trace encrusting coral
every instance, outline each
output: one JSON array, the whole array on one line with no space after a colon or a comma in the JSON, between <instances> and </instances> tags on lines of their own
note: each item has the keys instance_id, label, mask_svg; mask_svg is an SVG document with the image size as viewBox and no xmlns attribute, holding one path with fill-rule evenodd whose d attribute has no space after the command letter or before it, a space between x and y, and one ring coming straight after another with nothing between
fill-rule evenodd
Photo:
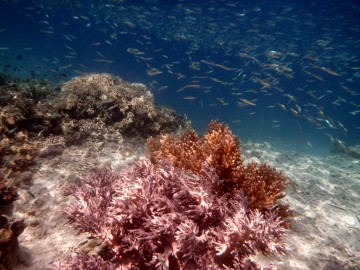
<instances>
[{"instance_id":1,"label":"encrusting coral","mask_svg":"<svg viewBox=\"0 0 360 270\"><path fill-rule=\"evenodd\" d=\"M104 252L100 252L100 258L89 255L80 254L73 258L67 258L54 264L51 269L78 269L79 261L86 260L93 266L85 269L228 269L269 269L268 265L262 267L248 257L257 253L283 253L284 249L282 238L286 231L279 216L270 211L265 214L248 208L245 198L241 192L232 195L220 193L219 186L221 182L214 168L206 160L202 166L201 175L196 175L179 169L166 162L160 162L156 166L148 160L143 160L118 173L107 171L95 171L79 185L67 187L64 191L65 195L72 195L74 200L65 211L69 219L80 232L88 232L93 237L103 239L107 245Z\"/></svg>"},{"instance_id":2,"label":"encrusting coral","mask_svg":"<svg viewBox=\"0 0 360 270\"><path fill-rule=\"evenodd\" d=\"M163 161L167 161L176 167L193 173L197 175L201 175L205 161L214 167L221 183L220 188L223 193L236 193L240 190L244 193L250 209L257 209L263 213L265 213L271 209L275 210L284 218L292 215L287 206L279 204L277 201L285 196L284 190L287 186L287 182L285 177L274 169L265 164L257 164L253 162L245 164L241 157L238 138L234 135L226 125L217 121L212 121L209 125L209 127L203 138L199 138L194 131L190 131L178 138L174 138L169 135L163 135L157 138L152 138L148 140L150 160L155 164L159 164ZM289 226L288 221L284 225Z\"/></svg>"}]
</instances>

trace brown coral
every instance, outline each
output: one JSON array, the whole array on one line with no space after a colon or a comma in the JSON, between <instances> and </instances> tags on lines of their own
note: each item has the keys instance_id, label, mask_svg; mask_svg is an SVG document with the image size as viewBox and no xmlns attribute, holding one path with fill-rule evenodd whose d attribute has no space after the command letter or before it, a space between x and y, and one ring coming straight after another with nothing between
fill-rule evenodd
<instances>
[{"instance_id":1,"label":"brown coral","mask_svg":"<svg viewBox=\"0 0 360 270\"><path fill-rule=\"evenodd\" d=\"M215 168L218 175L220 179L224 179L227 182L238 182L238 177L239 169L243 167L243 163L239 147L239 142L238 138L234 135L226 125L216 121L212 121L209 125L208 130L204 136L203 143L203 147L205 150L207 157L207 161Z\"/></svg>"},{"instance_id":2,"label":"brown coral","mask_svg":"<svg viewBox=\"0 0 360 270\"><path fill-rule=\"evenodd\" d=\"M281 217L288 217L290 213L285 206L278 205L278 200L284 197L284 190L287 185L286 178L280 173L266 164L262 164L250 163L246 165L241 158L241 152L239 146L239 140L230 130L226 125L217 121L212 121L206 133L201 140L194 131L190 131L179 138L173 138L168 135L164 135L157 139L152 138L148 140L150 160L157 165L163 160L167 160L174 166L191 172L198 175L201 174L204 164L208 163L215 168L217 174L221 182L220 187L220 192L230 194L242 190L247 198L250 209L257 209L264 213L275 207Z\"/></svg>"},{"instance_id":3,"label":"brown coral","mask_svg":"<svg viewBox=\"0 0 360 270\"><path fill-rule=\"evenodd\" d=\"M13 178L17 178L20 173L26 171L29 167L35 163L36 149L32 142L28 138L27 134L20 131L10 136L5 136L0 139L0 161L3 167L3 172L6 179Z\"/></svg>"},{"instance_id":4,"label":"brown coral","mask_svg":"<svg viewBox=\"0 0 360 270\"><path fill-rule=\"evenodd\" d=\"M206 158L206 154L202 150L202 143L195 131L191 130L179 138L172 138L169 134L162 135L156 139L150 138L148 141L148 146L150 155L150 159L152 163L156 164L160 163L162 159L168 160L174 166L194 173L199 175L202 169L203 163Z\"/></svg>"},{"instance_id":5,"label":"brown coral","mask_svg":"<svg viewBox=\"0 0 360 270\"><path fill-rule=\"evenodd\" d=\"M37 128L41 122L37 113L36 106L39 100L35 100L34 97L40 98L38 95L40 87L39 85L30 95L28 88L34 89L31 83L13 84L11 86L0 86L0 161L6 180L19 178L19 174L27 170L29 166L35 164L36 148L33 138L37 136L40 131L41 130ZM43 126L47 126L45 122Z\"/></svg>"}]
</instances>

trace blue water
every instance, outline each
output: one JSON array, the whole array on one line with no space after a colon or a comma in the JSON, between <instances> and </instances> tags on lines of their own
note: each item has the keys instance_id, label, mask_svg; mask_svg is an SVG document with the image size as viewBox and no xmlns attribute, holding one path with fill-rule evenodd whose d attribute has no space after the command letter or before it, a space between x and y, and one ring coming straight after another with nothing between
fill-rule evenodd
<instances>
[{"instance_id":1,"label":"blue water","mask_svg":"<svg viewBox=\"0 0 360 270\"><path fill-rule=\"evenodd\" d=\"M119 76L128 81L143 83L151 90L157 103L171 107L181 114L186 114L195 129L202 133L211 119L217 119L228 124L241 140L260 142L268 141L278 148L291 149L314 153L328 153L332 147L331 138L336 138L348 145L358 144L360 139L360 4L356 1L172 1L127 1L0 1L0 72L23 78L43 78L55 83L64 82L83 73L95 72L99 73L106 72ZM150 75L151 69L162 73Z\"/></svg>"}]
</instances>

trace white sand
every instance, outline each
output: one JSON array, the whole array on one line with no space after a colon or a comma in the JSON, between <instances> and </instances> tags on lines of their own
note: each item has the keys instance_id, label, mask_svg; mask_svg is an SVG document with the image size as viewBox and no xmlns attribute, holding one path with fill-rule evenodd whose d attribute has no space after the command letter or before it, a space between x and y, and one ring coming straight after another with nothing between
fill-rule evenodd
<instances>
[{"instance_id":1,"label":"white sand","mask_svg":"<svg viewBox=\"0 0 360 270\"><path fill-rule=\"evenodd\" d=\"M243 155L256 161L269 163L291 179L291 184L287 191L285 200L298 215L293 218L293 228L286 239L288 253L284 256L268 257L263 261L271 261L276 269L297 269L301 270L326 269L344 269L351 270L360 269L360 162L347 156L333 155L318 158L293 152L281 153L274 150L267 144L243 144ZM77 235L68 223L61 210L66 204L68 199L61 196L61 191L65 183L78 181L92 169L100 167L109 167L118 170L137 159L146 157L146 148L142 142L122 144L113 142L109 143L89 143L80 147L74 146L67 148L61 156L41 159L33 175L33 183L29 189L35 195L35 199L24 189L19 189L20 198L15 202L14 215L18 218L24 218L29 225L19 238L23 263L14 269L19 270L36 270L45 269L52 262L57 260L61 257L83 249L92 250L99 245L98 241L87 239L87 235Z\"/></svg>"}]
</instances>

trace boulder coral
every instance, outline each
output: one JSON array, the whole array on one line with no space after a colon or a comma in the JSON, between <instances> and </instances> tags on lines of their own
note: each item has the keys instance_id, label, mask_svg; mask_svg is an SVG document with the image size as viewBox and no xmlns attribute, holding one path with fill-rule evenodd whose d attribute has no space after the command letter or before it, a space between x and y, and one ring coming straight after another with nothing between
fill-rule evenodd
<instances>
[{"instance_id":1,"label":"boulder coral","mask_svg":"<svg viewBox=\"0 0 360 270\"><path fill-rule=\"evenodd\" d=\"M76 119L80 125L82 120L87 119L96 119L95 126L100 122L106 125L112 125L117 131L123 135L127 135L145 137L156 135L162 132L172 132L182 127L187 127L187 123L185 118L178 115L173 110L163 107L155 105L154 99L152 94L143 84L126 82L119 77L104 73L102 74L89 74L77 77L64 84L61 90L60 96L60 100L57 105L58 110L64 113L68 116L68 120L63 123L63 128L64 132L71 132L69 123Z\"/></svg>"}]
</instances>

